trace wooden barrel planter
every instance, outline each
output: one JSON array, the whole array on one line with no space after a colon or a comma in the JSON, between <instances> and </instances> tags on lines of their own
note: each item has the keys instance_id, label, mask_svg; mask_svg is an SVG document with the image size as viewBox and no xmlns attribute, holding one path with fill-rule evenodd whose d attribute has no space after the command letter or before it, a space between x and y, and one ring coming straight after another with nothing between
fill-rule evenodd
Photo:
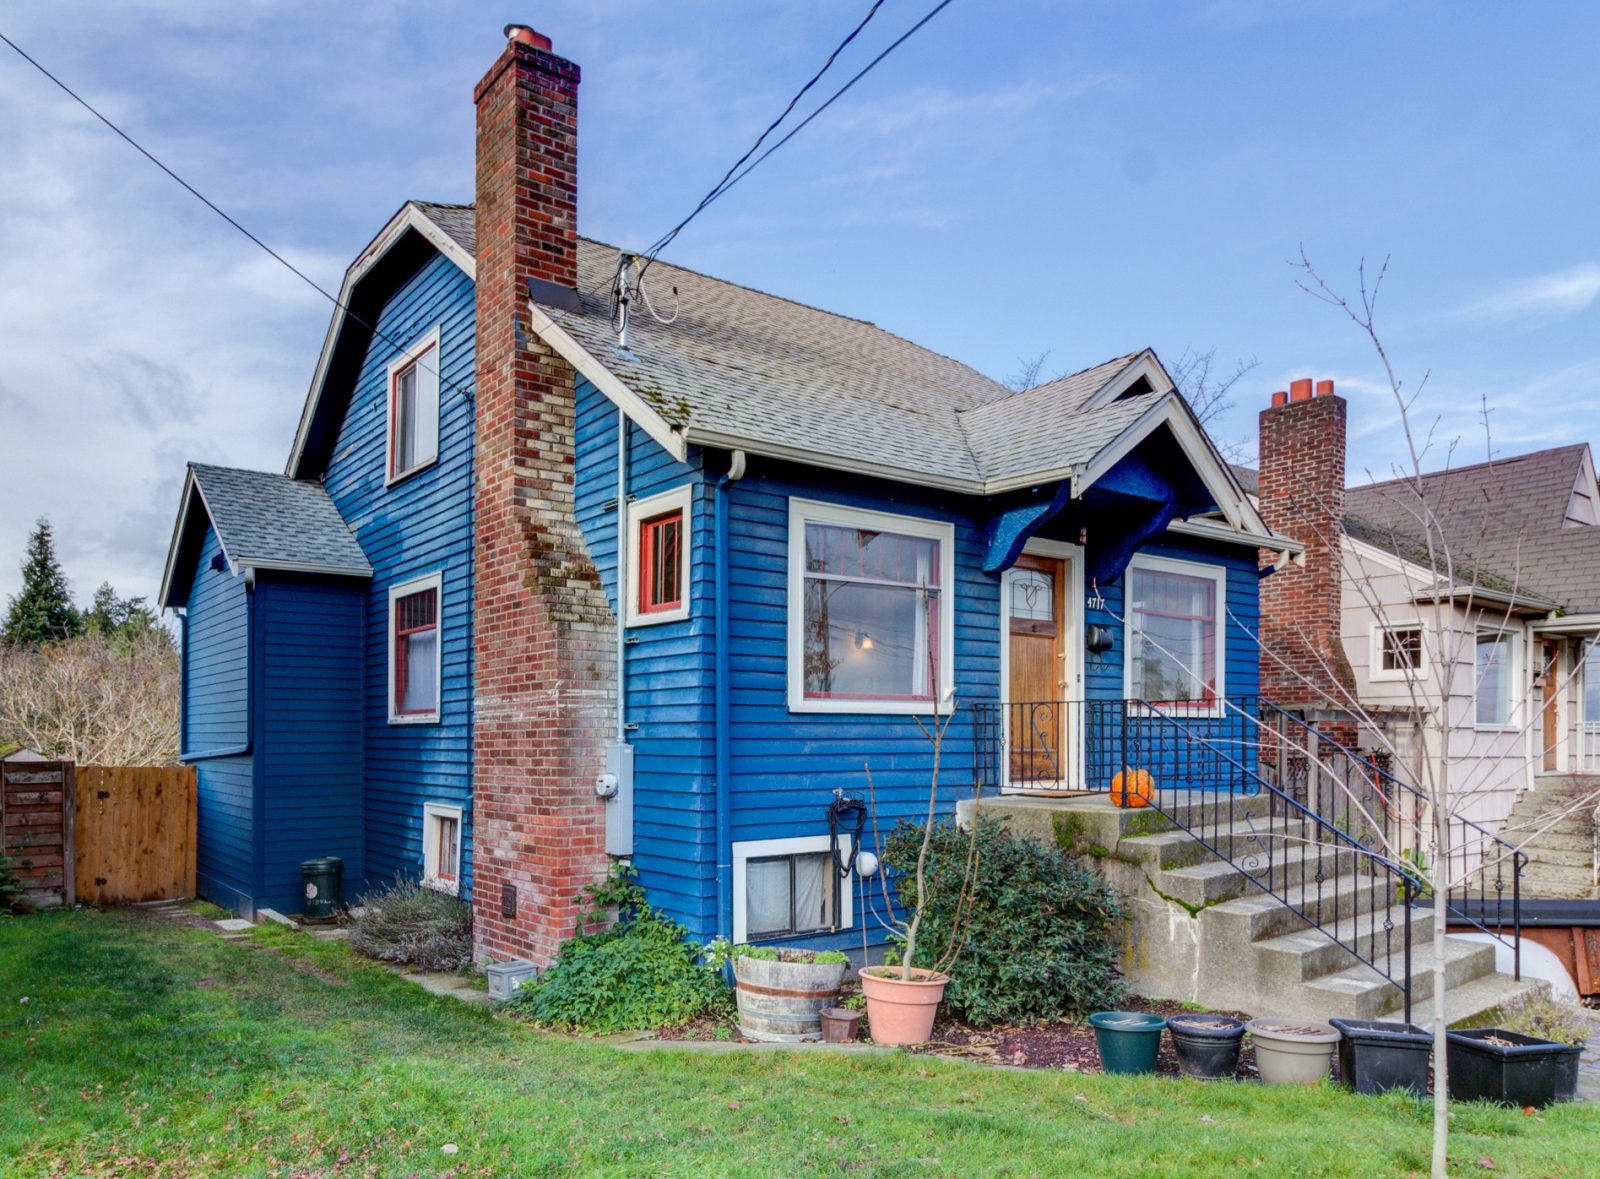
<instances>
[{"instance_id":1,"label":"wooden barrel planter","mask_svg":"<svg viewBox=\"0 0 1600 1179\"><path fill-rule=\"evenodd\" d=\"M820 962L735 956L732 961L735 978L739 1030L751 1040L792 1043L821 1040L821 1011L836 1004L848 964L844 962ZM811 958L809 952L783 952L791 958Z\"/></svg>"}]
</instances>

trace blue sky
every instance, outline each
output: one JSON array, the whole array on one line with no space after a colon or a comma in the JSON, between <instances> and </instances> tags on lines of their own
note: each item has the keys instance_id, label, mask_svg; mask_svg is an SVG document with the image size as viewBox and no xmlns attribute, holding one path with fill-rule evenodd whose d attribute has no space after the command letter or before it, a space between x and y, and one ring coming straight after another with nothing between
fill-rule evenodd
<instances>
[{"instance_id":1,"label":"blue sky","mask_svg":"<svg viewBox=\"0 0 1600 1179\"><path fill-rule=\"evenodd\" d=\"M1496 454L1594 437L1600 416L1600 246L1594 209L1600 93L1591 80L1600 6L1349 2L960 0L682 235L669 259L876 323L1001 378L1047 349L1046 371L1069 371L1148 344L1170 362L1191 348L1258 362L1215 432L1221 442L1253 446L1255 411L1292 376L1333 377L1351 404L1351 471L1387 475L1402 453L1393 408L1370 345L1340 314L1298 290L1291 262L1302 245L1334 286L1353 291L1359 261L1391 258L1379 327L1408 389L1429 373L1417 412L1438 425L1432 465L1483 458L1482 402L1490 403ZM348 262L405 198L471 199L473 86L498 50L505 19L526 18L582 67L580 228L586 235L638 248L689 209L867 7L867 0L540 0L525 7L441 2L370 5L133 0L102 4L12 0L0 15L3 30L331 290ZM154 594L187 458L281 470L331 309L0 48L0 596L14 592L27 527L49 513L79 596L107 578L125 592ZM891 0L837 68L842 81L933 1Z\"/></svg>"}]
</instances>

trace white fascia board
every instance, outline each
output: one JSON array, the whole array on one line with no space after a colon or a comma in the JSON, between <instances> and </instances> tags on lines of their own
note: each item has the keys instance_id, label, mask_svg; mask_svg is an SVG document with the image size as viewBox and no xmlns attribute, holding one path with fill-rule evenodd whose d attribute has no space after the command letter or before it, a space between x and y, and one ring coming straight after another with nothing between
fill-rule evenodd
<instances>
[{"instance_id":1,"label":"white fascia board","mask_svg":"<svg viewBox=\"0 0 1600 1179\"><path fill-rule=\"evenodd\" d=\"M1083 402L1080 410L1087 411L1100 408L1113 402L1136 383L1140 377L1148 378L1152 390L1159 393L1168 393L1176 387L1151 348L1146 348L1133 359L1099 389Z\"/></svg>"},{"instance_id":2,"label":"white fascia board","mask_svg":"<svg viewBox=\"0 0 1600 1179\"><path fill-rule=\"evenodd\" d=\"M587 379L677 461L686 461L687 443L682 431L675 427L625 384L558 324L536 303L530 300L527 305L532 330L579 373Z\"/></svg>"},{"instance_id":3,"label":"white fascia board","mask_svg":"<svg viewBox=\"0 0 1600 1179\"><path fill-rule=\"evenodd\" d=\"M1270 550L1277 553L1294 555L1304 551L1304 545L1297 540L1265 531L1258 533L1236 528L1223 523L1202 518L1176 520L1168 525L1168 531L1184 535L1247 547Z\"/></svg>"},{"instance_id":4,"label":"white fascia board","mask_svg":"<svg viewBox=\"0 0 1600 1179\"><path fill-rule=\"evenodd\" d=\"M274 559L258 559L246 557L241 559L240 565L249 574L259 571L299 573L367 579L373 576L371 568Z\"/></svg>"},{"instance_id":5,"label":"white fascia board","mask_svg":"<svg viewBox=\"0 0 1600 1179\"><path fill-rule=\"evenodd\" d=\"M1566 615L1558 618L1549 618L1531 623L1532 631L1539 634L1586 634L1600 631L1600 613Z\"/></svg>"},{"instance_id":6,"label":"white fascia board","mask_svg":"<svg viewBox=\"0 0 1600 1179\"><path fill-rule=\"evenodd\" d=\"M475 259L446 234L412 202L407 202L358 256L347 269L321 350L285 472L291 478L298 478L310 427L323 394L329 366L354 288L408 230L415 231L468 276L475 280Z\"/></svg>"},{"instance_id":7,"label":"white fascia board","mask_svg":"<svg viewBox=\"0 0 1600 1179\"><path fill-rule=\"evenodd\" d=\"M169 544L169 548L157 597L158 609L167 609L180 544L187 527L191 509L198 491L193 468L188 466L180 500L180 510ZM221 541L219 532L219 546Z\"/></svg>"},{"instance_id":8,"label":"white fascia board","mask_svg":"<svg viewBox=\"0 0 1600 1179\"><path fill-rule=\"evenodd\" d=\"M793 446L706 430L691 425L684 430L684 438L691 444L719 450L742 450L747 454L897 482L971 495L983 495L989 492L988 486L979 481L910 470L862 460L824 454L801 446ZM1042 480L1035 478L1022 485L1031 487Z\"/></svg>"}]
</instances>

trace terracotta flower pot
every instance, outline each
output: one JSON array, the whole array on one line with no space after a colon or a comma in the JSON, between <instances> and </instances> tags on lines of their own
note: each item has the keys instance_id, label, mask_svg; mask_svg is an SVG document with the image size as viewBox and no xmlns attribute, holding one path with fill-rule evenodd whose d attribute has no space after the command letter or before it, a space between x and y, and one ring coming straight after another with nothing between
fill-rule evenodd
<instances>
[{"instance_id":1,"label":"terracotta flower pot","mask_svg":"<svg viewBox=\"0 0 1600 1179\"><path fill-rule=\"evenodd\" d=\"M874 1043L886 1045L910 1045L926 1042L930 1037L938 1008L948 981L948 976L924 969L913 969L909 980L900 978L900 967L877 966L863 969L860 974L862 988L866 998L869 1032Z\"/></svg>"}]
</instances>

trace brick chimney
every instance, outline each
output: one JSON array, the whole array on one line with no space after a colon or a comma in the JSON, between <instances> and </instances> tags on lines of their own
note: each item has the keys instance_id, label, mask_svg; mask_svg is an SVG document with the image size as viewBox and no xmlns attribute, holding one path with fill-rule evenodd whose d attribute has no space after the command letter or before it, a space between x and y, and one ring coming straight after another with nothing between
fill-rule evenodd
<instances>
[{"instance_id":1,"label":"brick chimney","mask_svg":"<svg viewBox=\"0 0 1600 1179\"><path fill-rule=\"evenodd\" d=\"M581 912L582 887L605 872L602 804L592 789L615 718L614 617L573 515L575 373L526 329L529 279L571 289L577 282L577 97L580 68L551 52L550 40L523 26L507 26L507 46L476 88L476 291L473 899L476 949L480 959L527 958L547 964Z\"/></svg>"},{"instance_id":2,"label":"brick chimney","mask_svg":"<svg viewBox=\"0 0 1600 1179\"><path fill-rule=\"evenodd\" d=\"M1354 690L1354 678L1341 639L1341 564L1338 546L1343 535L1347 407L1330 380L1299 379L1285 392L1275 392L1259 418L1260 514L1268 527L1305 544L1305 567L1290 564L1261 582L1261 690L1264 697L1278 704L1310 711L1331 711Z\"/></svg>"}]
</instances>

